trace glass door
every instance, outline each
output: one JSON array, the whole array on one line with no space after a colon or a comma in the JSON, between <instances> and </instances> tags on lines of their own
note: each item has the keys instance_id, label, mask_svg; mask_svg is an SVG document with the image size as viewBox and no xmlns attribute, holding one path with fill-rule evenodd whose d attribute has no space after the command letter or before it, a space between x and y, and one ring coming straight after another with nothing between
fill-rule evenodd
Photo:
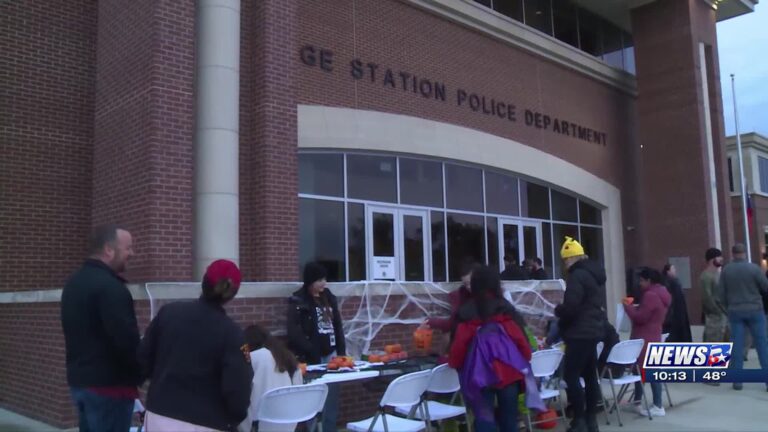
<instances>
[{"instance_id":1,"label":"glass door","mask_svg":"<svg viewBox=\"0 0 768 432\"><path fill-rule=\"evenodd\" d=\"M542 230L541 223L511 219L499 219L498 223L499 243L499 261L500 271L504 271L504 256L510 256L518 260L518 265L522 265L525 259L541 257L542 253Z\"/></svg>"},{"instance_id":2,"label":"glass door","mask_svg":"<svg viewBox=\"0 0 768 432\"><path fill-rule=\"evenodd\" d=\"M376 206L367 206L366 219L367 217L368 275L368 280L382 280L427 281L431 280L430 237L428 211Z\"/></svg>"}]
</instances>

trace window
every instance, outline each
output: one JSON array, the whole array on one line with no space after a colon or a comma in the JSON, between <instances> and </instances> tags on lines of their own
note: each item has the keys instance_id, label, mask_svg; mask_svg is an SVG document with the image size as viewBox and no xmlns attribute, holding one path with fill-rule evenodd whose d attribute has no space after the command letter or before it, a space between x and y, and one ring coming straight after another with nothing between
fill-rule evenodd
<instances>
[{"instance_id":1,"label":"window","mask_svg":"<svg viewBox=\"0 0 768 432\"><path fill-rule=\"evenodd\" d=\"M483 212L483 173L480 169L450 164L445 164L446 180L446 193L447 207L451 209Z\"/></svg>"},{"instance_id":2,"label":"window","mask_svg":"<svg viewBox=\"0 0 768 432\"><path fill-rule=\"evenodd\" d=\"M361 155L347 155L348 180L348 196L352 198L397 203L396 167L396 158L392 157Z\"/></svg>"},{"instance_id":3,"label":"window","mask_svg":"<svg viewBox=\"0 0 768 432\"><path fill-rule=\"evenodd\" d=\"M533 218L546 219L550 219L549 202L549 188L521 180L520 183L521 207L521 216Z\"/></svg>"},{"instance_id":4,"label":"window","mask_svg":"<svg viewBox=\"0 0 768 432\"><path fill-rule=\"evenodd\" d=\"M555 259L553 262L553 278L565 278L566 274L564 270L562 261L560 258L560 250L565 240L566 235L567 236L579 241L579 229L578 225L552 224L553 235L553 239L552 237Z\"/></svg>"},{"instance_id":5,"label":"window","mask_svg":"<svg viewBox=\"0 0 768 432\"><path fill-rule=\"evenodd\" d=\"M555 221L578 222L577 204L577 200L573 197L553 189L551 190L552 210L552 217Z\"/></svg>"},{"instance_id":6,"label":"window","mask_svg":"<svg viewBox=\"0 0 768 432\"><path fill-rule=\"evenodd\" d=\"M580 223L585 224L601 225L601 211L595 207L590 205L583 200L579 200L579 217Z\"/></svg>"},{"instance_id":7,"label":"window","mask_svg":"<svg viewBox=\"0 0 768 432\"><path fill-rule=\"evenodd\" d=\"M443 180L442 163L436 162L412 159L400 158L399 163L400 185L400 197L401 203L434 207L443 207Z\"/></svg>"},{"instance_id":8,"label":"window","mask_svg":"<svg viewBox=\"0 0 768 432\"><path fill-rule=\"evenodd\" d=\"M343 154L313 154L299 154L298 160L299 166L299 193L329 196L343 197L344 193L343 162Z\"/></svg>"},{"instance_id":9,"label":"window","mask_svg":"<svg viewBox=\"0 0 768 432\"><path fill-rule=\"evenodd\" d=\"M525 0L524 8L525 16L525 24L542 32L551 36L553 34L552 27L552 13L550 0Z\"/></svg>"},{"instance_id":10,"label":"window","mask_svg":"<svg viewBox=\"0 0 768 432\"><path fill-rule=\"evenodd\" d=\"M519 208L518 183L516 178L492 172L486 171L485 176L486 208L487 212L515 216L520 215Z\"/></svg>"},{"instance_id":11,"label":"window","mask_svg":"<svg viewBox=\"0 0 768 432\"><path fill-rule=\"evenodd\" d=\"M579 21L579 29L580 49L594 56L600 56L602 53L601 22L602 20L597 16L583 9L580 9L578 17Z\"/></svg>"},{"instance_id":12,"label":"window","mask_svg":"<svg viewBox=\"0 0 768 432\"><path fill-rule=\"evenodd\" d=\"M348 224L348 245L349 281L366 280L366 241L365 218L365 210L363 204L355 203L349 203L347 216Z\"/></svg>"},{"instance_id":13,"label":"window","mask_svg":"<svg viewBox=\"0 0 768 432\"><path fill-rule=\"evenodd\" d=\"M623 53L622 30L607 21L602 21L603 49L602 59L609 65L620 69L623 68Z\"/></svg>"},{"instance_id":14,"label":"window","mask_svg":"<svg viewBox=\"0 0 768 432\"><path fill-rule=\"evenodd\" d=\"M500 263L498 253L499 244L498 227L498 219L495 217L486 217L486 227L488 246L487 248L488 252L488 266L492 268L499 268Z\"/></svg>"},{"instance_id":15,"label":"window","mask_svg":"<svg viewBox=\"0 0 768 432\"><path fill-rule=\"evenodd\" d=\"M464 261L470 259L480 263L485 263L484 220L482 216L452 213L448 213L447 218L449 266L449 281L460 281L461 266Z\"/></svg>"},{"instance_id":16,"label":"window","mask_svg":"<svg viewBox=\"0 0 768 432\"><path fill-rule=\"evenodd\" d=\"M533 258L531 251L539 249L534 225L541 223L542 259L549 274L559 278L563 274L559 253L565 234L581 240L590 255L602 259L602 229L601 209L564 191L560 191L502 172L452 163L382 155L369 155L322 152L301 152L299 156L300 183L299 202L299 260L302 267L309 261L320 261L329 271L328 281L364 281L369 275L369 249L381 256L397 256L406 264L404 278L423 280L429 268L418 263L425 250L432 269L432 282L459 281L460 267L466 258L498 268L502 252L518 255L523 245L527 255L520 258ZM414 206L422 207L430 225L421 217L406 215L396 223L405 234L401 244L407 249L395 251L395 218L399 209L418 211ZM390 211L376 212L370 223L365 209L372 204L379 207L389 207ZM768 159L761 158L761 176L768 178ZM345 157L347 170L347 196L344 198L344 175ZM376 231L377 244L370 243L369 231ZM506 220L500 233L498 223L502 217ZM515 222L516 218L533 219L529 221ZM425 238L420 234L429 229Z\"/></svg>"},{"instance_id":17,"label":"window","mask_svg":"<svg viewBox=\"0 0 768 432\"><path fill-rule=\"evenodd\" d=\"M309 262L315 261L323 265L328 273L327 281L342 281L346 280L345 258L346 254L344 248L345 239L344 226L344 202L315 199L303 199L299 199L299 231L300 243L299 248L300 270Z\"/></svg>"},{"instance_id":18,"label":"window","mask_svg":"<svg viewBox=\"0 0 768 432\"><path fill-rule=\"evenodd\" d=\"M604 262L602 234L602 229L599 228L587 227L582 226L580 230L581 236L580 242L588 256L602 263Z\"/></svg>"},{"instance_id":19,"label":"window","mask_svg":"<svg viewBox=\"0 0 768 432\"><path fill-rule=\"evenodd\" d=\"M559 256L553 259L552 252L555 248L559 254L559 247L553 248L551 224L547 223L542 223L542 236L543 250L541 258L543 262L543 265L551 279L553 276L553 264L555 260L559 260ZM555 246L557 246L555 242Z\"/></svg>"},{"instance_id":20,"label":"window","mask_svg":"<svg viewBox=\"0 0 768 432\"><path fill-rule=\"evenodd\" d=\"M518 21L523 22L523 11L522 0L493 0L492 8L498 12L506 16L514 19Z\"/></svg>"},{"instance_id":21,"label":"window","mask_svg":"<svg viewBox=\"0 0 768 432\"><path fill-rule=\"evenodd\" d=\"M438 282L442 282L446 281L446 249L445 214L441 211L431 211L432 237L432 255L433 277L433 281Z\"/></svg>"},{"instance_id":22,"label":"window","mask_svg":"<svg viewBox=\"0 0 768 432\"><path fill-rule=\"evenodd\" d=\"M574 47L579 48L578 33L578 23L577 18L578 10L575 5L568 0L553 0L552 6L553 10L554 28L554 37Z\"/></svg>"},{"instance_id":23,"label":"window","mask_svg":"<svg viewBox=\"0 0 768 432\"><path fill-rule=\"evenodd\" d=\"M734 185L733 174L732 163L732 159L729 157L727 160L728 176L729 186L729 190L730 192L734 192Z\"/></svg>"},{"instance_id":24,"label":"window","mask_svg":"<svg viewBox=\"0 0 768 432\"><path fill-rule=\"evenodd\" d=\"M473 0L477 3L544 33L592 55L614 67L635 74L634 48L631 36L604 18L579 7L576 0Z\"/></svg>"},{"instance_id":25,"label":"window","mask_svg":"<svg viewBox=\"0 0 768 432\"><path fill-rule=\"evenodd\" d=\"M632 37L628 32L623 32L622 36L622 40L624 48L624 52L623 56L624 62L624 69L628 72L632 74L636 74L636 70L634 50L634 46Z\"/></svg>"},{"instance_id":26,"label":"window","mask_svg":"<svg viewBox=\"0 0 768 432\"><path fill-rule=\"evenodd\" d=\"M760 188L762 193L768 193L768 159L760 156L758 156L758 164L760 183Z\"/></svg>"}]
</instances>

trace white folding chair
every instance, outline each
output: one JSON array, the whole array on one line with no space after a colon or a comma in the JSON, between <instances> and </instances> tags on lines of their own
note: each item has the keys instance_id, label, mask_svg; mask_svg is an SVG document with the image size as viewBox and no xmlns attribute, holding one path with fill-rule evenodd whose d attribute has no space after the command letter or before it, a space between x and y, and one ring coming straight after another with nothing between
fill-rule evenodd
<instances>
[{"instance_id":1,"label":"white folding chair","mask_svg":"<svg viewBox=\"0 0 768 432\"><path fill-rule=\"evenodd\" d=\"M409 409L415 405L419 406L422 419L427 419L421 399L429 384L432 373L431 369L401 376L392 381L387 388L379 404L376 414L372 417L360 421L347 423L347 429L357 432L416 432L424 430L427 425L425 421L418 421L395 416L386 413L385 408L391 407L396 409L402 407Z\"/></svg>"},{"instance_id":2,"label":"white folding chair","mask_svg":"<svg viewBox=\"0 0 768 432\"><path fill-rule=\"evenodd\" d=\"M143 429L144 417L146 411L143 405L139 399L135 399L134 404L133 410L133 414L138 414L139 418L139 426L131 427L129 432L142 432Z\"/></svg>"},{"instance_id":3,"label":"white folding chair","mask_svg":"<svg viewBox=\"0 0 768 432\"><path fill-rule=\"evenodd\" d=\"M562 350L558 349L549 349L540 351L534 352L531 359L531 370L534 377L538 380L542 380L551 379L556 373L562 361L564 354ZM566 417L564 404L561 398L561 393L559 388L554 389L540 386L539 392L542 400L554 399L559 403L561 416L557 416L556 420L561 419L565 420ZM536 421L531 421L530 411L527 412L527 427L529 431L534 429L531 426L544 422L550 421L551 419Z\"/></svg>"},{"instance_id":4,"label":"white folding chair","mask_svg":"<svg viewBox=\"0 0 768 432\"><path fill-rule=\"evenodd\" d=\"M667 396L668 402L670 407L674 406L672 401L668 387L666 383L662 383L662 385L664 389ZM661 337L661 342L666 342L670 334L668 333L663 333Z\"/></svg>"},{"instance_id":5,"label":"white folding chair","mask_svg":"<svg viewBox=\"0 0 768 432\"><path fill-rule=\"evenodd\" d=\"M254 421L276 424L293 424L310 420L316 417L323 409L328 392L327 384L308 384L303 385L279 387L266 392L257 403ZM318 428L322 431L322 424L318 421Z\"/></svg>"},{"instance_id":6,"label":"white folding chair","mask_svg":"<svg viewBox=\"0 0 768 432\"><path fill-rule=\"evenodd\" d=\"M618 378L614 378L610 367L606 367L603 372L602 377L604 379L607 371L613 399L612 403L606 412L606 420L611 412L615 409L617 414L619 425L623 426L621 418L619 406L623 397L627 394L630 387L636 383L641 381L640 371L637 364L637 360L643 348L644 340L640 339L634 339L620 342L613 347L610 352L607 361L607 365L614 364L623 366L629 369L630 374ZM643 387L641 393L643 402L651 420L648 402ZM621 387L618 396L615 391L617 385Z\"/></svg>"},{"instance_id":7,"label":"white folding chair","mask_svg":"<svg viewBox=\"0 0 768 432\"><path fill-rule=\"evenodd\" d=\"M409 418L415 418L421 420L426 420L428 424L434 421L441 421L450 418L462 416L466 416L467 412L466 407L449 404L424 399L423 404L426 418L422 418L418 409L418 404L411 407L397 407L394 411ZM444 394L450 394L454 395L453 402L460 389L460 385L458 373L455 369L450 368L447 364L443 364L432 369L429 384L427 388L427 393Z\"/></svg>"}]
</instances>

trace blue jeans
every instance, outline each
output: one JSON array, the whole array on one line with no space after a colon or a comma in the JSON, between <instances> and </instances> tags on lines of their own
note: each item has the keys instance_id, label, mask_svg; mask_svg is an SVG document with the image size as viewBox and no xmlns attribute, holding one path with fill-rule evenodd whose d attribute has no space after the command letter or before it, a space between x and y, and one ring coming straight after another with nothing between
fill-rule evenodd
<instances>
[{"instance_id":1,"label":"blue jeans","mask_svg":"<svg viewBox=\"0 0 768 432\"><path fill-rule=\"evenodd\" d=\"M482 394L485 401L488 406L492 407L496 406L496 422L488 422L475 418L475 432L518 432L518 405L519 383L515 383L501 389L491 388L486 388L482 390Z\"/></svg>"},{"instance_id":2,"label":"blue jeans","mask_svg":"<svg viewBox=\"0 0 768 432\"><path fill-rule=\"evenodd\" d=\"M74 387L70 389L72 397L78 412L79 420L79 428L80 432L128 432L131 426L134 403L134 399L121 399L108 397L99 395L87 389Z\"/></svg>"},{"instance_id":3,"label":"blue jeans","mask_svg":"<svg viewBox=\"0 0 768 432\"><path fill-rule=\"evenodd\" d=\"M658 382L652 382L654 383L649 383L651 387L653 405L660 408L663 407L662 392L662 384ZM642 384L639 382L635 382L635 388L634 399L636 402L642 400Z\"/></svg>"},{"instance_id":4,"label":"blue jeans","mask_svg":"<svg viewBox=\"0 0 768 432\"><path fill-rule=\"evenodd\" d=\"M323 432L337 432L337 423L339 407L339 394L340 388L338 383L330 383L332 384L327 384L328 390L327 398L322 413L322 424ZM327 364L336 354L335 352L327 356L321 357L321 362ZM308 422L308 430L311 432L315 431L316 425L316 420L314 419Z\"/></svg>"},{"instance_id":5,"label":"blue jeans","mask_svg":"<svg viewBox=\"0 0 768 432\"><path fill-rule=\"evenodd\" d=\"M729 320L731 328L731 336L733 344L732 353L732 357L730 366L735 369L743 369L744 357L745 327L749 328L760 363L762 369L768 369L768 339L766 327L766 317L763 311L759 310L755 311L737 311L729 312Z\"/></svg>"}]
</instances>

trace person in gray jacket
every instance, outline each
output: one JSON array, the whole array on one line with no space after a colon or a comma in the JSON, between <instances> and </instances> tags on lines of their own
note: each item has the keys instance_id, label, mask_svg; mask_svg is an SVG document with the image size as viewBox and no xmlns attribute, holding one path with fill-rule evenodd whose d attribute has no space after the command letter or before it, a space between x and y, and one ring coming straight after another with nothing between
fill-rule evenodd
<instances>
[{"instance_id":1,"label":"person in gray jacket","mask_svg":"<svg viewBox=\"0 0 768 432\"><path fill-rule=\"evenodd\" d=\"M761 368L768 369L768 337L766 333L766 317L763 312L762 295L768 293L768 280L758 265L746 261L746 247L742 244L735 244L732 249L734 260L723 268L718 285L718 289L722 304L727 310L731 331L731 339L733 343L732 356L732 366L736 369L742 369L744 360L744 349L745 327L749 328L759 359ZM733 383L733 389L742 390L742 383Z\"/></svg>"}]
</instances>

